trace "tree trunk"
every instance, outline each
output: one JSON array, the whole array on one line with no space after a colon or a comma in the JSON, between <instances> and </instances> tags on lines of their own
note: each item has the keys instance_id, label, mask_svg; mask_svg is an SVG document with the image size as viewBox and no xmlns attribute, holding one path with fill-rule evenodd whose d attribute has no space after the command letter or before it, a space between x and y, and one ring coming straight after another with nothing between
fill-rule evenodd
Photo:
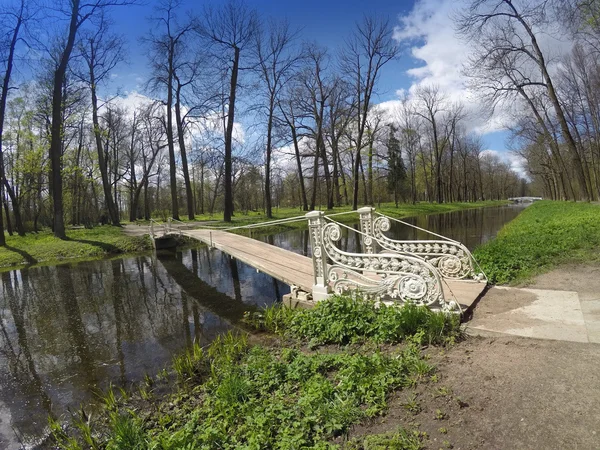
<instances>
[{"instance_id":1,"label":"tree trunk","mask_svg":"<svg viewBox=\"0 0 600 450\"><path fill-rule=\"evenodd\" d=\"M271 96L269 107L269 113L267 127L267 141L266 150L265 173L265 206L267 218L272 218L272 209L271 186L271 172L272 134L274 110L274 98Z\"/></svg>"},{"instance_id":2,"label":"tree trunk","mask_svg":"<svg viewBox=\"0 0 600 450\"><path fill-rule=\"evenodd\" d=\"M72 52L78 27L80 0L72 0L71 14L68 37L58 65L54 72L52 106L51 143L50 147L51 179L51 186L53 202L53 226L54 236L61 239L66 239L63 211L63 190L62 167L62 154L63 108L63 85L65 78L69 60Z\"/></svg>"},{"instance_id":3,"label":"tree trunk","mask_svg":"<svg viewBox=\"0 0 600 450\"><path fill-rule=\"evenodd\" d=\"M10 44L8 57L6 61L6 70L3 78L2 89L0 96L0 196L2 196L2 186L6 184L7 190L10 190L5 174L4 159L2 146L3 140L4 123L8 93L10 85L10 80L12 72L15 50L22 21L24 6L24 2L22 0L20 10ZM0 213L0 245L5 246L4 224ZM19 233L21 234L22 224Z\"/></svg>"},{"instance_id":4,"label":"tree trunk","mask_svg":"<svg viewBox=\"0 0 600 450\"><path fill-rule=\"evenodd\" d=\"M227 115L227 122L225 138L225 177L224 186L225 190L224 201L224 222L231 222L233 211L233 191L232 168L232 138L234 122L236 93L237 87L237 82L239 67L240 49L234 45L234 54L230 85L229 103Z\"/></svg>"},{"instance_id":5,"label":"tree trunk","mask_svg":"<svg viewBox=\"0 0 600 450\"><path fill-rule=\"evenodd\" d=\"M175 157L173 131L172 115L173 99L173 70L174 44L172 39L171 39L168 62L167 101L167 135L170 171L170 186L171 196L172 218L179 221L179 213L177 193L176 162Z\"/></svg>"},{"instance_id":6,"label":"tree trunk","mask_svg":"<svg viewBox=\"0 0 600 450\"><path fill-rule=\"evenodd\" d=\"M194 207L194 201L192 187L189 174L187 155L185 144L185 137L183 120L182 120L180 108L180 97L181 85L178 81L176 95L175 111L179 145L181 155L182 167L186 192L187 207L189 220L195 220Z\"/></svg>"},{"instance_id":7,"label":"tree trunk","mask_svg":"<svg viewBox=\"0 0 600 450\"><path fill-rule=\"evenodd\" d=\"M92 63L89 67L90 84L92 104L92 116L95 140L98 157L98 166L100 170L105 200L108 212L111 222L114 226L120 226L119 216L112 196L111 185L108 176L108 171L102 142L101 133L98 117L98 104L96 90L96 83L94 69L93 65L95 48L91 48L91 59Z\"/></svg>"},{"instance_id":8,"label":"tree trunk","mask_svg":"<svg viewBox=\"0 0 600 450\"><path fill-rule=\"evenodd\" d=\"M290 125L291 131L294 148L299 180L303 211L309 211L303 172L300 152L296 129L291 123Z\"/></svg>"}]
</instances>

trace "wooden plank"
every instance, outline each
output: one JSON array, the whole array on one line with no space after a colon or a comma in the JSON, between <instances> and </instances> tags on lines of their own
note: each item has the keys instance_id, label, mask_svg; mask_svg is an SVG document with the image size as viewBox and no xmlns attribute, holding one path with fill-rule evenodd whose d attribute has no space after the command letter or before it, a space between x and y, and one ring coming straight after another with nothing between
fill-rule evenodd
<instances>
[{"instance_id":1,"label":"wooden plank","mask_svg":"<svg viewBox=\"0 0 600 450\"><path fill-rule=\"evenodd\" d=\"M289 285L295 285L310 292L313 282L312 259L273 246L269 244L241 236L219 231L195 230L184 232L189 236L195 238L212 246L249 265Z\"/></svg>"}]
</instances>

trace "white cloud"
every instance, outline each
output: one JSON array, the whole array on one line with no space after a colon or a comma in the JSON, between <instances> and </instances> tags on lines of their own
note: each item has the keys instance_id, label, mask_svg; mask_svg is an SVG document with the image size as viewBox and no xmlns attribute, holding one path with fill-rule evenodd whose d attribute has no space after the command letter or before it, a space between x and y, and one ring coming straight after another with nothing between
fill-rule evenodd
<instances>
[{"instance_id":1,"label":"white cloud","mask_svg":"<svg viewBox=\"0 0 600 450\"><path fill-rule=\"evenodd\" d=\"M414 7L408 14L399 17L399 25L395 28L394 37L421 64L407 71L414 81L408 91L412 96L421 85L437 85L450 101L461 101L465 104L468 115L467 126L469 131L483 135L505 129L511 117L511 105L505 105L496 109L494 115L490 118L477 95L467 87L467 78L463 73L463 64L468 58L472 48L457 36L453 20L457 12L465 9L470 0L416 0ZM572 41L553 24L551 19L544 30L536 30L538 41L550 64L550 71L555 74L560 62L560 58L572 48Z\"/></svg>"}]
</instances>

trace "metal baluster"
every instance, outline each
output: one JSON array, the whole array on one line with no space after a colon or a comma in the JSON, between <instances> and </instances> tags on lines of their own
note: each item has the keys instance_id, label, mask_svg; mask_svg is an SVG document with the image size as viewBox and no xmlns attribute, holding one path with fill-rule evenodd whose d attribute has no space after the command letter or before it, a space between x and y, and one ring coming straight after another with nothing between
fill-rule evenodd
<instances>
[{"instance_id":1,"label":"metal baluster","mask_svg":"<svg viewBox=\"0 0 600 450\"><path fill-rule=\"evenodd\" d=\"M313 296L313 301L318 301L326 299L329 294L329 288L327 280L328 274L328 270L327 257L323 241L323 227L325 226L324 215L323 211L312 211L306 214L306 218L308 219L310 240L311 245L314 275Z\"/></svg>"}]
</instances>

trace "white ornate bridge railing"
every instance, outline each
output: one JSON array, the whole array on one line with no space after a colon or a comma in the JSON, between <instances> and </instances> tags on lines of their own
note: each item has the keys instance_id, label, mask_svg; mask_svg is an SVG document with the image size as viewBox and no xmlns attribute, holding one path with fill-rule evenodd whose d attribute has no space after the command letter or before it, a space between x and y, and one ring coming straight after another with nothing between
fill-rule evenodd
<instances>
[{"instance_id":1,"label":"white ornate bridge railing","mask_svg":"<svg viewBox=\"0 0 600 450\"><path fill-rule=\"evenodd\" d=\"M438 271L433 265L421 258L403 253L354 253L343 251L334 244L341 238L341 224L332 221L328 223L322 211L313 211L305 215L309 223L309 232L313 257L314 273L313 299L318 301L327 297L330 292L341 293L356 289L369 296L390 300L402 303L407 302L449 312L461 312L456 300L447 301L444 295L442 280ZM364 245L368 246L373 237L359 232L363 237Z\"/></svg>"},{"instance_id":2,"label":"white ornate bridge railing","mask_svg":"<svg viewBox=\"0 0 600 450\"><path fill-rule=\"evenodd\" d=\"M360 224L361 232L370 237L363 240L363 252L371 254L376 253L377 245L386 253L392 252L420 257L434 266L444 279L482 282L487 281L487 277L479 267L471 252L461 243L403 221L386 216L375 212L375 208L369 207L359 208ZM391 229L391 220L420 230L440 238L439 240L394 240L383 234Z\"/></svg>"}]
</instances>

